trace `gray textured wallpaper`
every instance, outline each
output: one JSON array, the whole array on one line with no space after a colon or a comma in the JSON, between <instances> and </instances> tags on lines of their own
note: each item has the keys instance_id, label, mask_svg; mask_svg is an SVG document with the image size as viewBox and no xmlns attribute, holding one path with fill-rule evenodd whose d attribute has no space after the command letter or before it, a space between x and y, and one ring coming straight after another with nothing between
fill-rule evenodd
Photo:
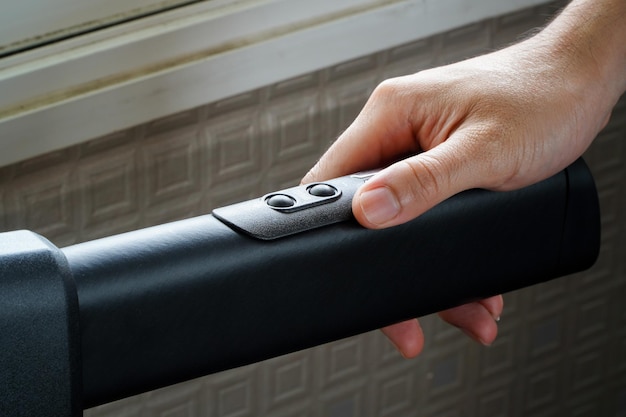
<instances>
[{"instance_id":1,"label":"gray textured wallpaper","mask_svg":"<svg viewBox=\"0 0 626 417\"><path fill-rule=\"evenodd\" d=\"M443 417L464 416L626 416L626 165L626 105L623 99L608 126L585 156L595 175L601 202L603 233L600 260L590 271L506 295L498 340L489 348L479 346L433 316L422 319L427 341L424 354L415 360L403 360L377 331L260 363L195 380L88 410L86 417L218 417L271 416L283 417L416 416ZM27 228L42 234L61 246L209 212L213 208L295 184L358 112L375 86L383 79L475 55L511 42L544 22L556 8L545 6L490 20L362 58L192 110L24 162L0 169L0 230Z\"/></svg>"}]
</instances>

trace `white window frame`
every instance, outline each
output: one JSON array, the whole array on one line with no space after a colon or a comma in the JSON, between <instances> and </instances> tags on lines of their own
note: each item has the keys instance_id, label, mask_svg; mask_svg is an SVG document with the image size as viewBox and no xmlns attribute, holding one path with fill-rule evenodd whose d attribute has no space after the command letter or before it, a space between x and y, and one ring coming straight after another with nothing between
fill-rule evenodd
<instances>
[{"instance_id":1,"label":"white window frame","mask_svg":"<svg viewBox=\"0 0 626 417\"><path fill-rule=\"evenodd\" d=\"M542 0L213 0L174 10L71 39L0 60L0 166L9 164L250 90L481 20L547 2Z\"/></svg>"},{"instance_id":2,"label":"white window frame","mask_svg":"<svg viewBox=\"0 0 626 417\"><path fill-rule=\"evenodd\" d=\"M194 0L47 0L18 0L4 3L0 15L0 55L4 56L15 51L24 50L107 26L156 13L193 2Z\"/></svg>"}]
</instances>

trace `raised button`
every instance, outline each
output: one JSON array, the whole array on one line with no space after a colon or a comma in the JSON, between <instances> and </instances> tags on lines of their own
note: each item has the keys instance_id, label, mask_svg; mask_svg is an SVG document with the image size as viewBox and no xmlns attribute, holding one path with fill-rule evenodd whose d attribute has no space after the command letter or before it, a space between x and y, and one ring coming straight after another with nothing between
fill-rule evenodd
<instances>
[{"instance_id":1,"label":"raised button","mask_svg":"<svg viewBox=\"0 0 626 417\"><path fill-rule=\"evenodd\" d=\"M269 197L266 201L269 206L279 208L286 208L291 207L295 204L295 200L291 197L283 194L276 194Z\"/></svg>"},{"instance_id":2,"label":"raised button","mask_svg":"<svg viewBox=\"0 0 626 417\"><path fill-rule=\"evenodd\" d=\"M333 187L329 185L325 184L316 184L308 188L308 192L312 195L319 197L329 197L334 196L337 192L337 190Z\"/></svg>"}]
</instances>

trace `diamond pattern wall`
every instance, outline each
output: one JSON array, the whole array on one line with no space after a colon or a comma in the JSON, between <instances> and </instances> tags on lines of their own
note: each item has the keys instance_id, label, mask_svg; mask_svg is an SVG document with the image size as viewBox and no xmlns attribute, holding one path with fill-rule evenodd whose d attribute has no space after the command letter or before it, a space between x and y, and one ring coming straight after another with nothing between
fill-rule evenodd
<instances>
[{"instance_id":1,"label":"diamond pattern wall","mask_svg":"<svg viewBox=\"0 0 626 417\"><path fill-rule=\"evenodd\" d=\"M433 316L421 320L428 340L423 355L416 360L404 361L378 331L154 391L85 411L87 417L228 417L261 416L296 417L401 416L626 416L626 100L621 100L609 124L585 156L597 180L601 203L603 232L600 259L590 271L505 295L505 308L497 341L490 347L478 346ZM554 5L539 7L479 23L279 83L7 167L0 168L0 229L26 228L39 232L60 246L210 212L212 208L296 184L337 135L352 121L376 85L382 80L475 55L512 42L543 23L556 9Z\"/></svg>"}]
</instances>

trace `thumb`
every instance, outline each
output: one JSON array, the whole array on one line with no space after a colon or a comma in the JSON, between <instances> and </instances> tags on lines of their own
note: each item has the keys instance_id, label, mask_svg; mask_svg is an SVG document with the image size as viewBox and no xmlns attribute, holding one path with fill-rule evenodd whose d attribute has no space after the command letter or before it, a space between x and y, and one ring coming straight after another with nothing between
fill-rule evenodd
<instances>
[{"instance_id":1,"label":"thumb","mask_svg":"<svg viewBox=\"0 0 626 417\"><path fill-rule=\"evenodd\" d=\"M434 148L396 163L381 171L362 186L355 194L352 204L353 212L359 223L366 227L376 229L390 227L412 220L444 200L461 191L475 186L473 179L479 178L469 165L473 157L457 147L451 138Z\"/></svg>"}]
</instances>

